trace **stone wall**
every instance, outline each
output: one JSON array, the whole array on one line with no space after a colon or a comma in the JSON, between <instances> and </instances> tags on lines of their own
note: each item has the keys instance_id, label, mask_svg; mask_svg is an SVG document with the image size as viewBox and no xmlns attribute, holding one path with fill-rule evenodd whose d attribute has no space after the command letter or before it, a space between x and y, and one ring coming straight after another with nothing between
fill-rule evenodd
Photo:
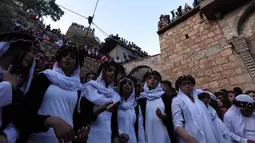
<instances>
[{"instance_id":1,"label":"stone wall","mask_svg":"<svg viewBox=\"0 0 255 143\"><path fill-rule=\"evenodd\" d=\"M248 55L243 54L242 57L239 52L237 53L231 42L232 38L238 35L237 31L232 29L235 27L236 16L245 8L242 7L232 12L231 16L227 15L225 20L217 21L201 20L198 12L195 13L188 17L180 23L173 26L168 26L169 28L158 32L160 41L161 55L157 55L157 61L154 56L143 60L134 61L124 65L129 70L139 65L145 65L150 66L154 69L160 71L164 79L174 82L180 76L186 74L190 74L196 78L198 88L208 88L214 91L224 88L232 90L236 85L246 90L251 89L255 89L254 83L250 73L243 59ZM252 31L250 30L251 24L242 24L249 28L241 28L241 31L249 31L244 33L248 33L250 37ZM253 17L245 20L252 24ZM254 43L250 43L251 46Z\"/></svg>"},{"instance_id":2,"label":"stone wall","mask_svg":"<svg viewBox=\"0 0 255 143\"><path fill-rule=\"evenodd\" d=\"M138 66L142 66L142 65L151 67L151 68L160 72L161 72L161 56L162 55L159 54L155 55L145 58L137 60L132 61L124 64L123 65L125 68L127 73L128 73L134 68Z\"/></svg>"},{"instance_id":3,"label":"stone wall","mask_svg":"<svg viewBox=\"0 0 255 143\"><path fill-rule=\"evenodd\" d=\"M162 68L162 73L166 79L173 81L180 76L184 74L189 74L193 75L196 79L197 83L197 87L202 88L208 88L213 90L217 90L223 88L231 89L235 86L239 86L245 89L253 89L254 85L249 74L246 69L242 61L239 56L233 52L232 47L227 40L224 35L217 21L206 21L202 22L200 18L198 12L180 24L172 28L160 35L160 44L162 56L161 60L163 69ZM185 35L189 35L187 39Z\"/></svg>"}]
</instances>

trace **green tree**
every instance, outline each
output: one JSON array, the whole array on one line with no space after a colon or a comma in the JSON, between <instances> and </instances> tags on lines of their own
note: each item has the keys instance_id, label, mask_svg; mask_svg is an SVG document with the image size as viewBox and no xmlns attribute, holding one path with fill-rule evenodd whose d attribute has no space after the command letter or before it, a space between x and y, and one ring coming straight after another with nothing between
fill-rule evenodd
<instances>
[{"instance_id":1,"label":"green tree","mask_svg":"<svg viewBox=\"0 0 255 143\"><path fill-rule=\"evenodd\" d=\"M40 19L43 16L50 16L53 21L58 21L64 15L64 11L62 11L60 7L55 3L55 0L16 0L20 3L24 10L29 12L39 17Z\"/></svg>"}]
</instances>

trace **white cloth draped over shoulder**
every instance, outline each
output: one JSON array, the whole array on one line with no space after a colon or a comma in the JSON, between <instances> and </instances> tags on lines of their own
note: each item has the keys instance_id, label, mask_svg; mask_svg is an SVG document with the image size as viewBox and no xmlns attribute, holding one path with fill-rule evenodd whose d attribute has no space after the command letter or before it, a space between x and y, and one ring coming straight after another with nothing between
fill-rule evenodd
<instances>
[{"instance_id":1,"label":"white cloth draped over shoulder","mask_svg":"<svg viewBox=\"0 0 255 143\"><path fill-rule=\"evenodd\" d=\"M245 129L247 118L242 115L240 111L240 108L234 105L232 105L225 114L224 117L224 122L227 127L230 131L230 134L233 140L233 141L237 142L246 143L248 139L252 139L250 138L246 138L245 135ZM236 100L239 101L254 103L254 99L247 95L241 94L236 97ZM252 115L249 119L253 120L254 123L247 126L252 126L254 127L250 127L254 129L253 131L254 137L252 140L254 140L255 136L255 115L254 111Z\"/></svg>"},{"instance_id":2,"label":"white cloth draped over shoulder","mask_svg":"<svg viewBox=\"0 0 255 143\"><path fill-rule=\"evenodd\" d=\"M140 98L145 98L149 100L153 100L159 98L165 93L161 87L161 85L159 82L156 88L152 90L149 90L149 88L146 82L144 85L144 92L141 93L139 97Z\"/></svg>"},{"instance_id":3,"label":"white cloth draped over shoulder","mask_svg":"<svg viewBox=\"0 0 255 143\"><path fill-rule=\"evenodd\" d=\"M39 115L46 115L55 116L60 118L70 125L73 126L73 113L77 104L78 98L78 96L77 91L81 89L81 85L79 76L80 74L80 68L78 65L76 68L73 72L70 77L67 77L57 63L55 63L54 66L53 70L46 70L42 72L46 75L48 79L52 84L48 87L47 91L46 91L39 109L38 112ZM28 140L28 143L58 143L58 140L55 135L53 128L51 128L46 132L35 133L30 136Z\"/></svg>"},{"instance_id":4,"label":"white cloth draped over shoulder","mask_svg":"<svg viewBox=\"0 0 255 143\"><path fill-rule=\"evenodd\" d=\"M124 133L129 135L129 139L128 143L137 143L137 139L135 129L135 123L138 117L138 142L141 143L145 143L145 135L143 125L143 120L141 116L138 116L137 118L135 108L137 105L135 95L135 90L134 83L129 79L126 78L121 81L125 80L129 80L132 84L133 88L132 87L132 92L128 99L125 101L122 97L122 99L120 103L118 111L118 122L119 132L120 134ZM141 111L140 106L139 108L138 107L140 113Z\"/></svg>"},{"instance_id":5,"label":"white cloth draped over shoulder","mask_svg":"<svg viewBox=\"0 0 255 143\"><path fill-rule=\"evenodd\" d=\"M81 95L85 97L90 101L96 105L104 105L105 103L112 102L118 102L120 101L120 97L118 93L114 90L114 82L110 83L107 88L106 85L106 84L103 78L102 71L101 73L97 79L96 81L92 80L87 83L85 83L82 87L82 93ZM78 109L79 111L79 107L78 105Z\"/></svg>"},{"instance_id":6,"label":"white cloth draped over shoulder","mask_svg":"<svg viewBox=\"0 0 255 143\"><path fill-rule=\"evenodd\" d=\"M194 89L192 95L195 101L194 103L190 100L188 96L186 95L180 90L179 91L178 96L173 99L172 104L172 111L173 121L175 129L180 126L184 128L187 133L192 136L200 143L218 143L220 140L215 136L217 135L214 130L212 121L208 111L204 103L198 99L198 93L204 92L202 91ZM180 143L185 143L184 139L180 139Z\"/></svg>"},{"instance_id":7,"label":"white cloth draped over shoulder","mask_svg":"<svg viewBox=\"0 0 255 143\"><path fill-rule=\"evenodd\" d=\"M102 71L96 81L91 81L83 85L80 100L83 97L87 98L90 102L94 103L95 108L96 107L101 106L109 102L119 102L121 98L120 97L118 93L114 90L113 85L114 87L114 82L113 82L106 87L106 84L103 78ZM101 142L106 143L111 143L112 130L111 129L111 123L112 113L108 112L109 111L105 111L100 114L97 117L96 121L92 122L88 140L87 139L87 143L97 143ZM78 111L80 111L80 104L78 104Z\"/></svg>"},{"instance_id":8,"label":"white cloth draped over shoulder","mask_svg":"<svg viewBox=\"0 0 255 143\"><path fill-rule=\"evenodd\" d=\"M149 143L153 143L157 142L164 143L171 143L171 140L169 136L167 128L160 118L158 118L156 114L156 110L159 108L162 112L164 112L166 108L162 99L161 96L165 93L161 87L161 86L160 82L155 89L150 90L146 82L144 85L144 92L142 92L139 98L141 99L145 99L144 98L148 101L146 101L145 114L145 124L145 134L146 142ZM142 116L142 112L139 112L140 115L138 116Z\"/></svg>"},{"instance_id":9,"label":"white cloth draped over shoulder","mask_svg":"<svg viewBox=\"0 0 255 143\"><path fill-rule=\"evenodd\" d=\"M69 77L65 75L65 74L61 68L59 67L57 61L54 65L53 69L48 69L42 72L43 73L44 73L51 82L56 85L66 90L80 90L82 86L82 84L80 82L80 66L77 67L74 71Z\"/></svg>"}]
</instances>

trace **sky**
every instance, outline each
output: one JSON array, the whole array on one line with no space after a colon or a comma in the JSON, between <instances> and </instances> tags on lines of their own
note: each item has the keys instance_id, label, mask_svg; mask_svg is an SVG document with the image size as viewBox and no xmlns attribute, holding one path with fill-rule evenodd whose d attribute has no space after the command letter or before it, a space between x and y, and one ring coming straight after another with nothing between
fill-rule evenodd
<instances>
[{"instance_id":1,"label":"sky","mask_svg":"<svg viewBox=\"0 0 255 143\"><path fill-rule=\"evenodd\" d=\"M159 37L157 33L157 26L160 14L170 14L170 10L177 9L181 4L183 8L186 2L191 6L194 0L99 0L98 6L95 15L93 22L108 34L117 34L127 40L133 42L151 55L160 53ZM56 0L56 3L74 11L87 17L92 15L96 4L96 0ZM44 22L47 24L51 24L51 28L60 28L64 35L73 21L84 26L88 26L88 20L83 18L68 11L62 8L65 13L59 21L55 22L48 18L44 18ZM102 32L92 25L92 28L95 28L95 35L99 37L102 42L107 36Z\"/></svg>"}]
</instances>

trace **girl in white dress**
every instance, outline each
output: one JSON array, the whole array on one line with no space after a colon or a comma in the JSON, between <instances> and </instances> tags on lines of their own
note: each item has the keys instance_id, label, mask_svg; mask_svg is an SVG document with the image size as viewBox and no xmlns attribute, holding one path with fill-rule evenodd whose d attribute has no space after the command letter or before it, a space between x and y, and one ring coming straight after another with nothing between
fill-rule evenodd
<instances>
[{"instance_id":1,"label":"girl in white dress","mask_svg":"<svg viewBox=\"0 0 255 143\"><path fill-rule=\"evenodd\" d=\"M139 117L139 112L141 112L140 106L138 105L137 105L135 93L135 88L134 84L132 80L128 78L125 78L120 81L119 86L119 93L122 99L119 106L118 111L118 122L119 132L122 133L127 134L129 137L128 143L146 143L143 125L143 120L141 115L141 113Z\"/></svg>"},{"instance_id":2,"label":"girl in white dress","mask_svg":"<svg viewBox=\"0 0 255 143\"><path fill-rule=\"evenodd\" d=\"M118 64L113 61L105 62L99 69L103 68L99 76L96 81L92 80L82 86L81 100L80 103L85 102L83 101L88 100L92 105L91 111L87 111L84 106L77 106L81 114L86 113L88 115L84 118L91 118L92 122L91 123L91 128L87 142L88 143L108 143L115 142L119 142L119 136L117 118L117 104L120 100L120 96L114 89L114 84L117 77L118 71ZM83 119L86 120L88 119Z\"/></svg>"},{"instance_id":3,"label":"girl in white dress","mask_svg":"<svg viewBox=\"0 0 255 143\"><path fill-rule=\"evenodd\" d=\"M144 85L144 92L141 93L138 102L141 108L141 112L144 122L145 133L146 141L148 143L157 143L155 142L164 143L171 143L171 142L175 143L175 137L173 133L172 123L171 112L171 96L165 93L161 87L161 77L160 75L157 71L147 72L144 78L144 81L146 81Z\"/></svg>"}]
</instances>

